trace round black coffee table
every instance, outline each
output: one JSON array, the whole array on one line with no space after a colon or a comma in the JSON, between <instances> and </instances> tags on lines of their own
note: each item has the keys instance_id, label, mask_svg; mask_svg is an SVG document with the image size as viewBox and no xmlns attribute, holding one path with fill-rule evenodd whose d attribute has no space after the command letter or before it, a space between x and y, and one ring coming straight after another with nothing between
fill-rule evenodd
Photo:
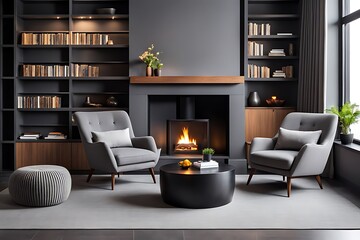
<instances>
[{"instance_id":1,"label":"round black coffee table","mask_svg":"<svg viewBox=\"0 0 360 240\"><path fill-rule=\"evenodd\" d=\"M230 203L232 200L235 184L235 169L233 166L225 164L220 164L218 168L202 169L202 170L192 167L186 170L182 169L176 164L169 164L161 167L160 170L160 182L161 194L164 202L177 207L192 208L208 208L221 206Z\"/></svg>"}]
</instances>

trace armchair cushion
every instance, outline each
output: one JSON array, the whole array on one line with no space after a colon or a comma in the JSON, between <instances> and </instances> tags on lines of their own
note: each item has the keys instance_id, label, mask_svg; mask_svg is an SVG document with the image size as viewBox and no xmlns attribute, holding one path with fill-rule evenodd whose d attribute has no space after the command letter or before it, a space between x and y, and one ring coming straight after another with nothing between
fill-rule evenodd
<instances>
[{"instance_id":1,"label":"armchair cushion","mask_svg":"<svg viewBox=\"0 0 360 240\"><path fill-rule=\"evenodd\" d=\"M280 127L279 132L277 143L276 142L275 149L277 150L281 149L286 150L293 150L298 151L306 144L312 143L315 144L317 143L319 139L322 132L321 130L313 131L302 131L290 130L283 128Z\"/></svg>"},{"instance_id":2,"label":"armchair cushion","mask_svg":"<svg viewBox=\"0 0 360 240\"><path fill-rule=\"evenodd\" d=\"M101 132L91 131L94 143L95 142L105 142L110 148L119 147L132 147L132 144L129 131L129 128L126 128L121 130L105 131Z\"/></svg>"},{"instance_id":3,"label":"armchair cushion","mask_svg":"<svg viewBox=\"0 0 360 240\"><path fill-rule=\"evenodd\" d=\"M149 162L153 161L154 162L156 158L156 153L153 152L148 150L144 149L129 147L122 147L120 148L112 148L111 150L113 153L118 166L122 166L126 165L142 163Z\"/></svg>"},{"instance_id":4,"label":"armchair cushion","mask_svg":"<svg viewBox=\"0 0 360 240\"><path fill-rule=\"evenodd\" d=\"M290 169L295 159L298 154L298 151L282 150L266 150L264 151L259 151L251 154L250 158L252 163L264 166L281 169L288 170Z\"/></svg>"}]
</instances>

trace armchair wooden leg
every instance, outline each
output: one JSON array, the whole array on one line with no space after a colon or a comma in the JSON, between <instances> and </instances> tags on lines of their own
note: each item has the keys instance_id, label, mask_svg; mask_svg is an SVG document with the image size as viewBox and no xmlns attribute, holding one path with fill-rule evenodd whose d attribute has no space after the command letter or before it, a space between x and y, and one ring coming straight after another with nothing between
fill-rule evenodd
<instances>
[{"instance_id":1,"label":"armchair wooden leg","mask_svg":"<svg viewBox=\"0 0 360 240\"><path fill-rule=\"evenodd\" d=\"M153 168L149 168L149 171L152 177L154 183L156 183L156 181L154 173L154 169Z\"/></svg>"},{"instance_id":2,"label":"armchair wooden leg","mask_svg":"<svg viewBox=\"0 0 360 240\"><path fill-rule=\"evenodd\" d=\"M319 175L315 176L315 177L318 183L320 188L323 189L322 183L320 175Z\"/></svg>"},{"instance_id":3,"label":"armchair wooden leg","mask_svg":"<svg viewBox=\"0 0 360 240\"><path fill-rule=\"evenodd\" d=\"M250 182L252 178L252 177L256 171L256 169L252 168L251 168L247 182L247 184L248 186Z\"/></svg>"},{"instance_id":4,"label":"armchair wooden leg","mask_svg":"<svg viewBox=\"0 0 360 240\"><path fill-rule=\"evenodd\" d=\"M291 194L291 177L287 177L287 192L289 198Z\"/></svg>"},{"instance_id":5,"label":"armchair wooden leg","mask_svg":"<svg viewBox=\"0 0 360 240\"><path fill-rule=\"evenodd\" d=\"M87 180L87 182L89 182L95 170L96 169L92 169L91 167Z\"/></svg>"},{"instance_id":6,"label":"armchair wooden leg","mask_svg":"<svg viewBox=\"0 0 360 240\"><path fill-rule=\"evenodd\" d=\"M115 180L115 174L111 174L111 184L112 190L114 190Z\"/></svg>"}]
</instances>

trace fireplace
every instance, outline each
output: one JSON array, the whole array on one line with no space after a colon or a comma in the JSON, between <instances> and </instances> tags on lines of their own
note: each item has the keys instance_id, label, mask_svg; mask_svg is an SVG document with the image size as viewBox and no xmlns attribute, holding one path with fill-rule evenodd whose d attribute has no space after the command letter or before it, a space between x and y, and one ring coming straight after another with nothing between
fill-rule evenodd
<instances>
[{"instance_id":1,"label":"fireplace","mask_svg":"<svg viewBox=\"0 0 360 240\"><path fill-rule=\"evenodd\" d=\"M165 161L177 159L183 156L198 157L200 152L206 143L200 143L198 139L203 139L201 135L193 131L193 127L188 126L188 134L190 139L195 137L197 144L198 154L176 154L174 148L177 143L177 139L173 139L169 144L168 128L169 120L183 121L208 119L208 134L204 139L208 138L208 146L214 148L216 152L216 156L235 160L245 158L245 137L244 132L245 107L244 86L243 81L229 81L233 79L243 78L241 77L215 77L197 76L169 77L165 76L160 78L131 77L131 82L129 90L129 109L134 131L136 136L150 135L154 137L158 148L162 148L160 160ZM184 126L178 126L176 132L177 135L181 134ZM187 107L181 107L185 104Z\"/></svg>"},{"instance_id":2,"label":"fireplace","mask_svg":"<svg viewBox=\"0 0 360 240\"><path fill-rule=\"evenodd\" d=\"M167 120L167 150L169 155L178 154L201 154L202 149L209 146L209 119L190 119L186 120L182 119Z\"/></svg>"}]
</instances>

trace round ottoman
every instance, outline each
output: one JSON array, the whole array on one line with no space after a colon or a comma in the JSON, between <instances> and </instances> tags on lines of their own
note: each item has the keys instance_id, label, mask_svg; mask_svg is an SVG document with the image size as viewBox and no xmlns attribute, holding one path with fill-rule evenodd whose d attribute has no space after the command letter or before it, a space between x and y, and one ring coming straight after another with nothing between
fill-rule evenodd
<instances>
[{"instance_id":1,"label":"round ottoman","mask_svg":"<svg viewBox=\"0 0 360 240\"><path fill-rule=\"evenodd\" d=\"M12 198L16 203L27 206L40 207L56 205L66 201L71 191L71 176L67 169L63 167L54 165L35 165L33 166L28 166L17 169L11 175L9 181L9 192Z\"/></svg>"}]
</instances>

